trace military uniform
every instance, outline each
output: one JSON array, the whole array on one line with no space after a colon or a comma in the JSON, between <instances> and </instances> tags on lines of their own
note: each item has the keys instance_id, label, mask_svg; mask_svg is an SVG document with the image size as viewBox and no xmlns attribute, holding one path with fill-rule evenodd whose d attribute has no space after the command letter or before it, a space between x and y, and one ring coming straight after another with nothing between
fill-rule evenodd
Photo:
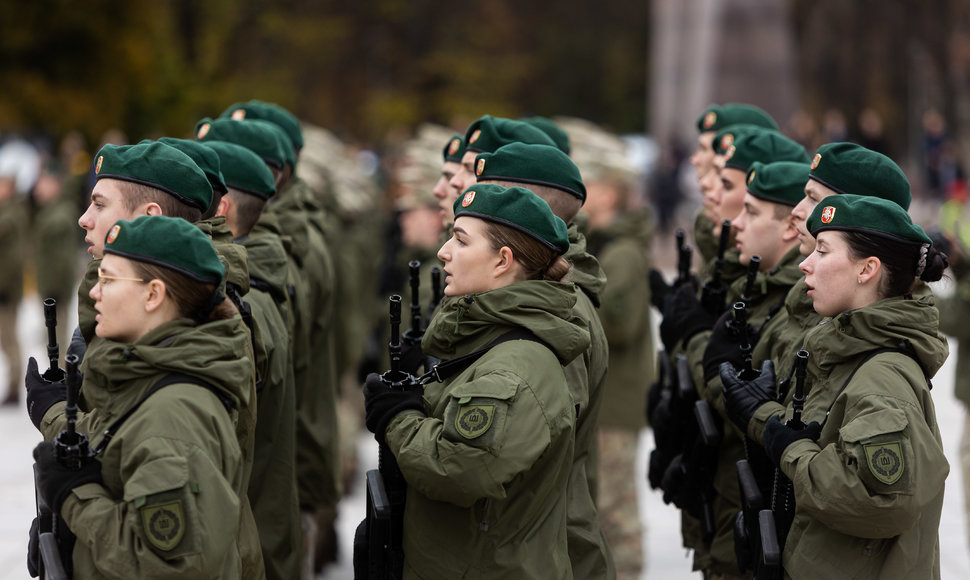
<instances>
[{"instance_id":1,"label":"military uniform","mask_svg":"<svg viewBox=\"0 0 970 580\"><path fill-rule=\"evenodd\" d=\"M203 379L236 406L230 413L216 395L199 385L177 382L154 393L124 422L99 459L104 483L76 486L60 512L77 537L73 557L75 578L145 577L168 575L233 578L263 576L243 569L239 539L246 527L254 534L256 525L242 506L246 488L245 467L234 428L240 405L247 395L237 377L247 374L250 362L239 356L249 339L237 318L194 326L183 318L161 325L130 346L105 340L91 346L82 366L84 395L93 410L80 415L76 429L90 436L92 448L100 444L103 430L142 398L153 385L172 371ZM41 426L46 439L52 440L64 427L64 405L58 402L47 413Z\"/></svg>"},{"instance_id":2,"label":"military uniform","mask_svg":"<svg viewBox=\"0 0 970 580\"><path fill-rule=\"evenodd\" d=\"M804 348L809 351L809 373L814 379L804 410L803 420L823 423L819 441L800 440L787 447L781 458L781 469L793 481L796 504L795 517L782 559L788 577L926 578L940 577L938 531L943 499L943 483L949 469L943 450L927 381L942 365L948 353L946 341L936 330L939 317L930 294L919 298L901 297L887 299L825 321L807 335ZM896 349L901 340L908 340L917 359L895 351L877 355L861 365L867 353L880 348Z\"/></svg>"},{"instance_id":3,"label":"military uniform","mask_svg":"<svg viewBox=\"0 0 970 580\"><path fill-rule=\"evenodd\" d=\"M34 215L33 228L33 245L38 294L43 298L53 298L57 301L58 341L63 350L69 342L73 326L68 321L68 310L77 281L78 261L78 238L69 232L76 232L77 222L76 207L71 199L63 196L46 204L39 205Z\"/></svg>"},{"instance_id":4,"label":"military uniform","mask_svg":"<svg viewBox=\"0 0 970 580\"><path fill-rule=\"evenodd\" d=\"M18 401L21 387L20 381L23 376L22 357L17 331L18 309L23 295L24 241L28 215L23 201L17 198L17 193L11 192L13 198L5 201L0 201L0 242L5 251L2 269L0 273L0 340L8 366L8 392L5 401L14 402Z\"/></svg>"},{"instance_id":5,"label":"military uniform","mask_svg":"<svg viewBox=\"0 0 970 580\"><path fill-rule=\"evenodd\" d=\"M481 349L509 330L522 327L534 333L545 345L529 340L515 340L499 344L457 376L443 383L431 383L425 387L424 401L428 416L412 411L401 412L388 423L385 439L408 483L404 523L405 578L455 578L470 575L483 578L571 578L566 539L567 485L571 470L574 441L575 411L561 366L582 354L589 344L588 331L571 317L577 290L570 284L526 280L492 291L444 301L422 340L424 352L445 360ZM487 415L486 426L480 432L471 430L463 418L474 411Z\"/></svg>"}]
</instances>

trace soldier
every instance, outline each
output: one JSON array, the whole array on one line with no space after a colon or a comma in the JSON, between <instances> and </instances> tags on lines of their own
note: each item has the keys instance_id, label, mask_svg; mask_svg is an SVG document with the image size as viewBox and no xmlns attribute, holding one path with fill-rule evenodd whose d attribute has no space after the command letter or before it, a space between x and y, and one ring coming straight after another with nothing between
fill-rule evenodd
<instances>
[{"instance_id":1,"label":"soldier","mask_svg":"<svg viewBox=\"0 0 970 580\"><path fill-rule=\"evenodd\" d=\"M519 120L527 123L539 129L550 138L558 149L568 156L571 150L570 139L568 133L552 120L548 118L540 116L532 116L528 117L524 117Z\"/></svg>"},{"instance_id":2,"label":"soldier","mask_svg":"<svg viewBox=\"0 0 970 580\"><path fill-rule=\"evenodd\" d=\"M387 389L376 374L369 375L365 385L366 425L394 455L408 484L404 521L404 577L456 578L469 575L485 578L571 578L566 539L567 485L571 470L576 412L561 367L585 351L590 337L582 324L571 320L576 287L558 282L569 268L561 256L568 247L565 223L551 213L547 204L525 188L475 184L455 204L455 235L438 252L445 265L447 296L423 337L423 352L444 360L492 347L451 379L427 385L424 391ZM504 334L506 342L494 342Z\"/></svg>"},{"instance_id":3,"label":"soldier","mask_svg":"<svg viewBox=\"0 0 970 580\"><path fill-rule=\"evenodd\" d=\"M216 215L223 217L236 243L246 249L250 287L245 299L251 307L253 320L260 332L267 359L262 368L255 439L254 462L248 492L259 534L268 579L298 578L300 561L300 521L295 468L295 389L291 350L293 319L287 286L286 256L282 241L274 233L250 234L267 201L276 193L272 174L261 159L249 149L229 142L208 141L199 146L210 148L217 154L228 191L218 204Z\"/></svg>"},{"instance_id":4,"label":"soldier","mask_svg":"<svg viewBox=\"0 0 970 580\"><path fill-rule=\"evenodd\" d=\"M233 425L246 394L247 383L237 379L248 374L249 361L238 356L249 340L235 310L218 289L225 270L208 238L184 219L144 215L131 221L117 221L106 233L98 282L90 290L98 315L94 332L104 340L91 348L82 365L84 397L92 410L80 414L77 431L87 435L98 458L90 458L78 472L59 464L51 443L41 443L35 450L38 492L76 535L72 558L74 578L189 576L235 578L253 575L243 569L240 523L245 515L239 496L245 487L244 462ZM62 407L37 424L50 441L65 425ZM32 385L28 374L28 389L49 387Z\"/></svg>"},{"instance_id":5,"label":"soldier","mask_svg":"<svg viewBox=\"0 0 970 580\"><path fill-rule=\"evenodd\" d=\"M578 168L566 154L552 146L536 144L512 143L499 148L493 153L480 153L474 162L478 183L490 183L507 187L524 186L548 203L552 212L566 223L569 248L564 257L573 267L565 279L574 282L582 292L578 293L574 313L585 325L590 335L589 350L565 367L566 379L577 407L576 438L572 474L570 478L567 537L573 576L577 578L612 578L616 575L607 539L600 528L600 519L597 514L598 460L596 441L596 426L603 400L609 353L607 338L596 310L607 279L595 257L586 251L586 242L574 221L586 199L587 191ZM630 473L629 486L635 483Z\"/></svg>"},{"instance_id":6,"label":"soldier","mask_svg":"<svg viewBox=\"0 0 970 580\"><path fill-rule=\"evenodd\" d=\"M602 524L614 558L617 578L639 578L643 565L642 546L643 526L639 517L635 465L640 429L646 426L644 414L646 387L655 377L648 280L650 265L647 252L652 233L649 211L635 205L629 180L615 170L600 167L587 173L588 199L583 209L589 219L588 249L601 264L608 282L600 296L601 305L597 312L609 345L608 369L598 426L600 491L598 502Z\"/></svg>"},{"instance_id":7,"label":"soldier","mask_svg":"<svg viewBox=\"0 0 970 580\"><path fill-rule=\"evenodd\" d=\"M542 131L527 123L489 115L484 115L469 125L464 138L465 147L461 162L461 168L452 179L450 183L458 192L462 192L476 182L475 163L476 156L483 152L493 152L503 145L514 143L541 144L555 146L554 142Z\"/></svg>"},{"instance_id":8,"label":"soldier","mask_svg":"<svg viewBox=\"0 0 970 580\"><path fill-rule=\"evenodd\" d=\"M463 137L455 133L442 150L444 159L441 171L441 176L436 183L433 189L433 194L439 201L440 215L443 228L448 229L454 221L453 210L453 204L460 191L450 182L461 169L461 163L465 147Z\"/></svg>"},{"instance_id":9,"label":"soldier","mask_svg":"<svg viewBox=\"0 0 970 580\"><path fill-rule=\"evenodd\" d=\"M0 276L0 340L9 369L7 391L2 405L18 405L20 391L18 382L22 372L22 356L17 332L18 310L23 295L24 235L28 214L21 195L16 191L16 174L0 174L0 240L4 248L3 272Z\"/></svg>"},{"instance_id":10,"label":"soldier","mask_svg":"<svg viewBox=\"0 0 970 580\"><path fill-rule=\"evenodd\" d=\"M803 407L804 428L791 427L774 416L765 425L764 440L769 457L792 482L795 500L794 520L781 559L787 577L939 578L939 526L945 478L948 472L928 382L946 360L948 347L938 328L938 315L932 295L913 295L914 286L941 279L948 260L898 204L877 197L846 194L828 197L814 209L806 224L816 241L816 250L799 266L806 276L806 289L823 322L809 331L802 346L809 352L808 367L813 385ZM774 392L776 388L772 363L766 362L759 378L739 382L729 364L721 366L730 417L744 432L755 409L752 398L737 394Z\"/></svg>"}]
</instances>

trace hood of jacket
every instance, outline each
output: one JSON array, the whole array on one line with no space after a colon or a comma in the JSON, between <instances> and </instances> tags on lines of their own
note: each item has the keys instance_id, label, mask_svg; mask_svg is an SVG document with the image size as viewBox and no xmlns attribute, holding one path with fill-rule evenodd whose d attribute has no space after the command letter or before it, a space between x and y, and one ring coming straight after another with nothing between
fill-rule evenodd
<instances>
[{"instance_id":1,"label":"hood of jacket","mask_svg":"<svg viewBox=\"0 0 970 580\"><path fill-rule=\"evenodd\" d=\"M562 364L567 364L587 349L591 338L584 322L571 313L577 298L575 285L569 283L531 280L519 282L491 291L443 300L425 333L422 343L423 351L427 354L446 360L483 348L510 330L522 328L532 332L554 352Z\"/></svg>"},{"instance_id":2,"label":"hood of jacket","mask_svg":"<svg viewBox=\"0 0 970 580\"><path fill-rule=\"evenodd\" d=\"M846 311L833 318L825 319L807 335L804 348L810 352L809 364L816 376L823 376L829 369L847 359L879 348L899 348L903 343L914 354L927 377L933 377L946 360L949 352L947 341L939 331L939 313L935 305L935 298L929 287L923 282L919 282L912 294L884 299L859 309Z\"/></svg>"},{"instance_id":3,"label":"hood of jacket","mask_svg":"<svg viewBox=\"0 0 970 580\"><path fill-rule=\"evenodd\" d=\"M220 259L226 268L226 278L225 282L233 284L239 288L241 294L245 295L249 289L249 269L246 248L234 243L232 233L225 221L225 216L217 216L212 218L199 221L194 224L210 238Z\"/></svg>"},{"instance_id":4,"label":"hood of jacket","mask_svg":"<svg viewBox=\"0 0 970 580\"><path fill-rule=\"evenodd\" d=\"M196 377L211 384L235 403L237 408L248 406L250 382L243 378L250 376L252 367L246 355L250 338L246 328L236 316L232 318L196 325L190 319L177 319L158 326L133 343L126 344L108 340L97 341L90 346L82 363L84 397L91 407L109 409L117 391L131 387L132 381L152 380L138 387L146 389L156 381L151 379L175 372Z\"/></svg>"},{"instance_id":5,"label":"hood of jacket","mask_svg":"<svg viewBox=\"0 0 970 580\"><path fill-rule=\"evenodd\" d=\"M588 295L594 305L599 306L599 295L605 287L607 281L606 276L597 259L587 251L587 241L585 237L580 231L576 223L571 223L567 231L570 247L562 257L572 264L572 268L564 279L565 282L572 282Z\"/></svg>"},{"instance_id":6,"label":"hood of jacket","mask_svg":"<svg viewBox=\"0 0 970 580\"><path fill-rule=\"evenodd\" d=\"M259 281L267 285L270 292L277 301L285 301L287 296L287 279L288 275L287 256L282 242L277 236L270 234L263 234L259 235L250 235L236 241L247 250L249 273L250 279Z\"/></svg>"}]
</instances>

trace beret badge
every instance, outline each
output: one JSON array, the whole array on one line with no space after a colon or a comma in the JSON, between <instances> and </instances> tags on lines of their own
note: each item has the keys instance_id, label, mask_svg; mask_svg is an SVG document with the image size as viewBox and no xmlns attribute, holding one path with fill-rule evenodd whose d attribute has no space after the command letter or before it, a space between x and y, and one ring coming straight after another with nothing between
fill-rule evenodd
<instances>
[{"instance_id":1,"label":"beret badge","mask_svg":"<svg viewBox=\"0 0 970 580\"><path fill-rule=\"evenodd\" d=\"M230 117L234 120L244 120L246 117L246 110L241 108L233 111Z\"/></svg>"},{"instance_id":2,"label":"beret badge","mask_svg":"<svg viewBox=\"0 0 970 580\"><path fill-rule=\"evenodd\" d=\"M99 174L102 166L103 160L103 155L98 157L96 164L95 171L96 174Z\"/></svg>"},{"instance_id":3,"label":"beret badge","mask_svg":"<svg viewBox=\"0 0 970 580\"><path fill-rule=\"evenodd\" d=\"M481 135L481 129L476 129L472 134L469 139L469 144L474 143L478 140Z\"/></svg>"},{"instance_id":4,"label":"beret badge","mask_svg":"<svg viewBox=\"0 0 970 580\"><path fill-rule=\"evenodd\" d=\"M831 223L834 218L836 208L832 206L828 206L824 208L820 218L820 221L825 224Z\"/></svg>"},{"instance_id":5,"label":"beret badge","mask_svg":"<svg viewBox=\"0 0 970 580\"><path fill-rule=\"evenodd\" d=\"M749 185L754 181L755 175L755 171L751 171L748 176L747 179L747 184Z\"/></svg>"},{"instance_id":6,"label":"beret badge","mask_svg":"<svg viewBox=\"0 0 970 580\"><path fill-rule=\"evenodd\" d=\"M724 150L729 149L732 145L734 141L734 135L729 133L722 136L720 148Z\"/></svg>"},{"instance_id":7,"label":"beret badge","mask_svg":"<svg viewBox=\"0 0 970 580\"><path fill-rule=\"evenodd\" d=\"M448 150L449 155L454 155L458 150L460 146L460 139L456 138L451 141L449 145Z\"/></svg>"},{"instance_id":8,"label":"beret badge","mask_svg":"<svg viewBox=\"0 0 970 580\"><path fill-rule=\"evenodd\" d=\"M211 126L209 123L203 123L199 128L197 134L197 139L202 139L209 133Z\"/></svg>"},{"instance_id":9,"label":"beret badge","mask_svg":"<svg viewBox=\"0 0 970 580\"><path fill-rule=\"evenodd\" d=\"M821 160L821 154L817 152L813 159L811 164L810 169L813 170L817 168Z\"/></svg>"},{"instance_id":10,"label":"beret badge","mask_svg":"<svg viewBox=\"0 0 970 580\"><path fill-rule=\"evenodd\" d=\"M475 191L468 191L465 195L462 200L462 207L467 207L473 203L475 196Z\"/></svg>"},{"instance_id":11,"label":"beret badge","mask_svg":"<svg viewBox=\"0 0 970 580\"><path fill-rule=\"evenodd\" d=\"M117 238L121 230L121 225L115 224L110 230L106 238L106 242L111 245Z\"/></svg>"},{"instance_id":12,"label":"beret badge","mask_svg":"<svg viewBox=\"0 0 970 580\"><path fill-rule=\"evenodd\" d=\"M485 159L479 159L476 166L476 176L480 177L483 173L485 166Z\"/></svg>"},{"instance_id":13,"label":"beret badge","mask_svg":"<svg viewBox=\"0 0 970 580\"><path fill-rule=\"evenodd\" d=\"M709 129L715 124L717 120L717 114L713 111L709 111L704 117L702 124L705 129Z\"/></svg>"}]
</instances>

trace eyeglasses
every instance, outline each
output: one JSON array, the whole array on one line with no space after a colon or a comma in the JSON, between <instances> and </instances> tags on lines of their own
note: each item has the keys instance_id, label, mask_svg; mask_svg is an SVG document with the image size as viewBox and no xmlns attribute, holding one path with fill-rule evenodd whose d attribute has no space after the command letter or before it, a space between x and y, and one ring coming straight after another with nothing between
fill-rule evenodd
<instances>
[{"instance_id":1,"label":"eyeglasses","mask_svg":"<svg viewBox=\"0 0 970 580\"><path fill-rule=\"evenodd\" d=\"M98 282L100 286L104 286L111 281L132 281L144 283L146 281L140 278L120 277L105 275L100 267L98 269Z\"/></svg>"}]
</instances>

